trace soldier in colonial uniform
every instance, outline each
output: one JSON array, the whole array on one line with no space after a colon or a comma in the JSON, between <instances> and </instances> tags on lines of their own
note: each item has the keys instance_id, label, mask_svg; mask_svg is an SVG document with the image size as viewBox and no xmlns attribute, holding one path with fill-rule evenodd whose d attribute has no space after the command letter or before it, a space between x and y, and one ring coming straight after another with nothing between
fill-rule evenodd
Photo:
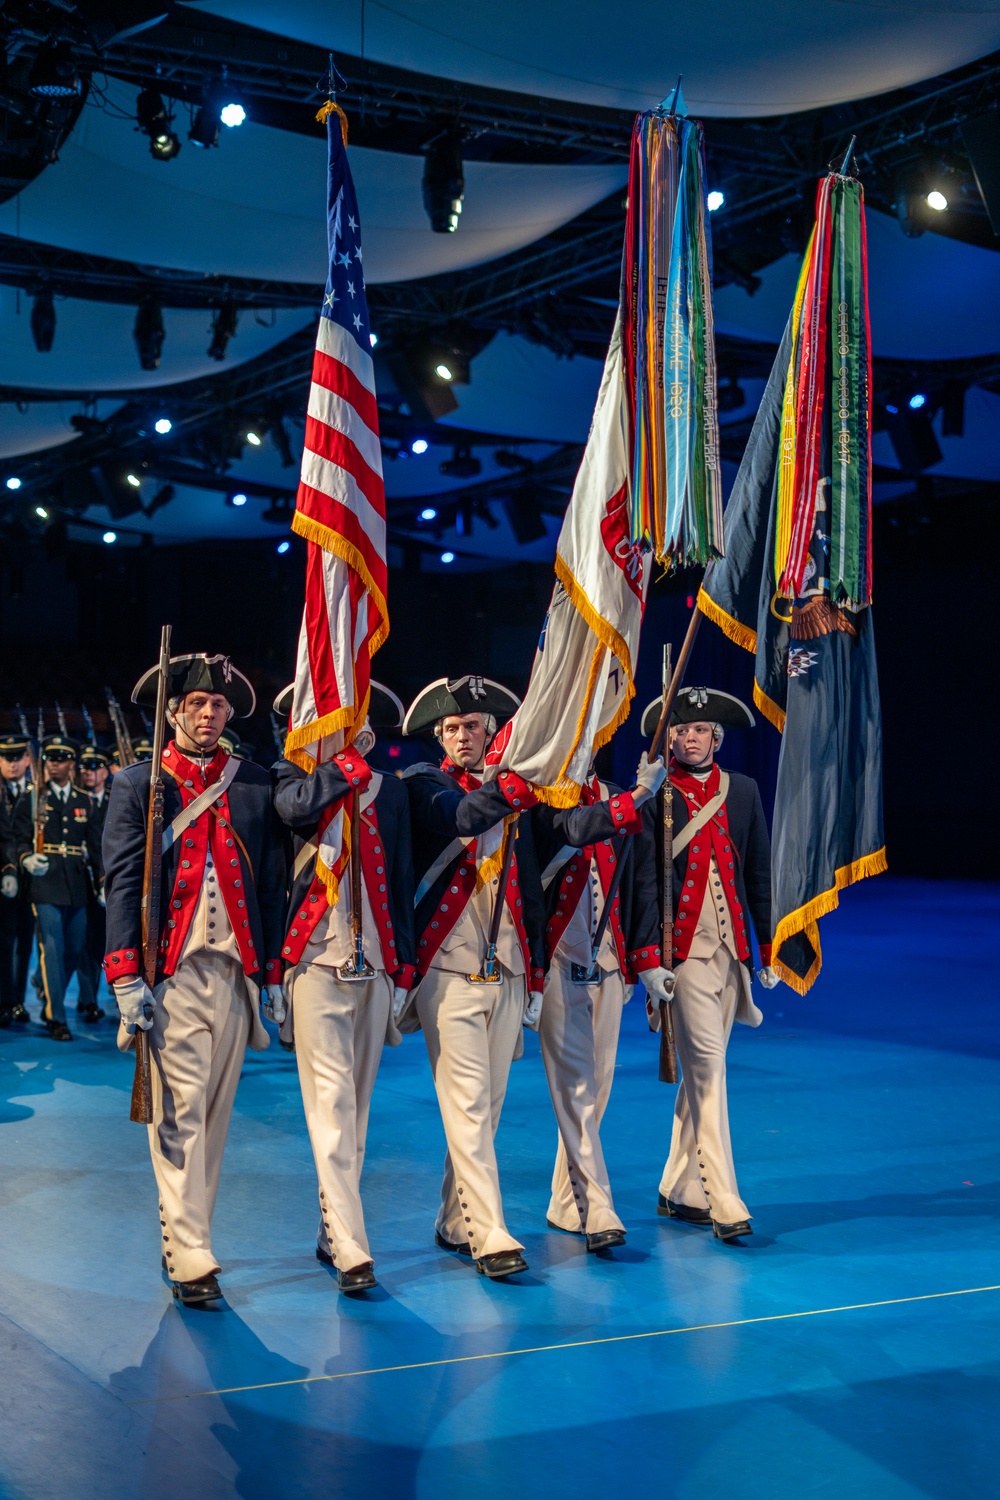
<instances>
[{"instance_id":1,"label":"soldier in colonial uniform","mask_svg":"<svg viewBox=\"0 0 1000 1500\"><path fill-rule=\"evenodd\" d=\"M661 760L647 765L645 754L638 769L636 791L629 793L592 775L576 808L563 812L539 805L532 814L546 904L545 944L548 967L539 1030L542 1055L560 1135L546 1220L552 1227L585 1235L588 1252L605 1251L625 1243L624 1227L615 1210L599 1132L611 1089L623 1007L641 976L648 991L663 992L655 855L650 819L639 811L644 803L650 808L666 773ZM595 961L593 945L619 857L626 860ZM631 835L619 854L614 835Z\"/></svg>"},{"instance_id":2,"label":"soldier in colonial uniform","mask_svg":"<svg viewBox=\"0 0 1000 1500\"><path fill-rule=\"evenodd\" d=\"M336 1269L339 1290L356 1294L377 1284L363 1216L360 1188L370 1101L384 1042L395 1045L401 1040L393 1019L393 1001L401 1008L414 981L413 876L408 796L402 780L373 771L366 760L375 744L374 728L398 729L404 707L391 691L372 681L369 720L350 747L308 774L285 758L274 766L276 812L294 835L294 865L282 958L286 966L285 988L290 1012L281 1030L284 1038L292 1029L306 1118L318 1175L321 1218L316 1255L321 1262ZM330 907L326 884L315 865L322 832L332 818L350 819L353 792L360 797L362 963L359 967L351 924L353 893L349 870L341 877L337 902ZM275 699L275 713L286 719L291 705L291 687Z\"/></svg>"},{"instance_id":3,"label":"soldier in colonial uniform","mask_svg":"<svg viewBox=\"0 0 1000 1500\"><path fill-rule=\"evenodd\" d=\"M6 831L6 850L0 862L4 865L0 877L0 1026L5 1027L14 1022L27 1022L30 1018L24 1003L34 931L34 921L28 888L30 881L18 871L14 818L15 807L22 797L30 798L29 754L27 737L18 733L4 733L0 740L0 824Z\"/></svg>"},{"instance_id":4,"label":"soldier in colonial uniform","mask_svg":"<svg viewBox=\"0 0 1000 1500\"><path fill-rule=\"evenodd\" d=\"M688 688L678 693L671 728L670 788L673 810L673 1017L682 1081L677 1092L670 1152L660 1183L657 1211L663 1216L712 1229L717 1238L730 1242L752 1233L749 1212L739 1192L731 1148L726 1085L726 1049L734 1020L755 1027L763 1019L751 996L751 920L759 945L762 982L769 988L778 981L770 967L771 948L770 845L759 790L751 777L722 770L714 759L727 727L754 727L754 717L745 704L728 694L705 688ZM652 735L661 712L660 698L646 708L641 730ZM658 1007L650 1007L650 1022L658 1025Z\"/></svg>"},{"instance_id":5,"label":"soldier in colonial uniform","mask_svg":"<svg viewBox=\"0 0 1000 1500\"><path fill-rule=\"evenodd\" d=\"M99 878L101 863L99 835L88 796L72 784L78 749L76 742L59 733L43 738L40 757L48 775L47 784L36 792L42 803L38 814L42 830L42 849L36 849L33 797L20 796L13 812L19 869L26 880L35 917L43 996L43 1019L53 1040L72 1041L73 1037L66 1022L65 993L71 979L83 962L86 938L86 909L95 876Z\"/></svg>"},{"instance_id":6,"label":"soldier in colonial uniform","mask_svg":"<svg viewBox=\"0 0 1000 1500\"><path fill-rule=\"evenodd\" d=\"M121 1014L119 1045L125 1051L136 1028L150 1031L153 1111L148 1140L158 1187L164 1264L178 1300L189 1305L219 1298L218 1262L211 1245L211 1223L234 1096L247 1046L260 1050L269 1044L257 1010L262 989L280 1005L280 951L284 901L284 863L280 830L272 810L270 778L261 768L229 758L217 745L230 715L252 713L256 699L249 681L222 655L194 654L171 659L167 718L176 735L163 752L164 824L157 984L150 991L142 974L141 923L146 825L151 769L148 761L125 768L114 777L104 834L108 953L103 963ZM155 705L157 669L143 675L133 693L133 702Z\"/></svg>"},{"instance_id":7,"label":"soldier in colonial uniform","mask_svg":"<svg viewBox=\"0 0 1000 1500\"><path fill-rule=\"evenodd\" d=\"M78 1009L82 1019L89 1024L97 1023L105 1013L98 1000L103 957L106 951L106 923L103 891L96 885L91 893L87 909L87 928L84 959L78 972L80 995ZM91 799L91 811L98 837L102 839L110 795L110 752L91 742L82 747L79 762L79 778L83 789Z\"/></svg>"},{"instance_id":8,"label":"soldier in colonial uniform","mask_svg":"<svg viewBox=\"0 0 1000 1500\"><path fill-rule=\"evenodd\" d=\"M480 676L434 681L418 695L405 716L404 734L433 730L445 753L442 764L420 763L405 771L413 831L418 973L421 977L408 1012L400 1017L403 1031L419 1025L424 1033L448 1147L435 1239L440 1247L472 1258L481 1273L498 1279L526 1269L522 1245L506 1230L494 1143L512 1060L521 1048L521 1023L537 1025L544 979L543 908L529 820L520 819L496 949L496 982L482 982L489 930L503 842L504 820L529 810L536 798L522 778L504 773L483 784L484 758L499 721L511 717L519 701L505 686Z\"/></svg>"}]
</instances>

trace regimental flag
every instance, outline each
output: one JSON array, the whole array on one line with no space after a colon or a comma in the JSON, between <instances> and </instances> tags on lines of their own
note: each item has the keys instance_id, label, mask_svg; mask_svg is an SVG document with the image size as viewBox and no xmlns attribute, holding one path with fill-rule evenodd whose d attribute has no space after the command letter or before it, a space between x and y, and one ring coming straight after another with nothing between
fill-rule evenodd
<instances>
[{"instance_id":1,"label":"regimental flag","mask_svg":"<svg viewBox=\"0 0 1000 1500\"><path fill-rule=\"evenodd\" d=\"M298 647L286 756L308 771L350 745L367 717L371 657L388 635L385 503L374 376L357 201L348 163L343 116L330 105L321 112L328 130L328 227L329 271L315 349L300 480L292 528L308 542L304 607ZM332 905L349 855L349 821L338 808L321 832L317 871L325 880Z\"/></svg>"},{"instance_id":2,"label":"regimental flag","mask_svg":"<svg viewBox=\"0 0 1000 1500\"><path fill-rule=\"evenodd\" d=\"M634 130L620 304L586 448L559 538L555 566L556 580L525 700L507 729L502 764L531 782L540 799L554 806L576 806L595 752L608 741L629 712L650 568L654 557L668 567L721 555L716 389L701 133L698 125L661 109L637 116Z\"/></svg>"},{"instance_id":3,"label":"regimental flag","mask_svg":"<svg viewBox=\"0 0 1000 1500\"><path fill-rule=\"evenodd\" d=\"M816 219L792 309L725 515L727 557L708 568L697 605L735 641L756 654L754 702L782 733L772 841L773 952L775 969L799 994L809 990L822 965L818 918L837 907L841 888L886 869L881 802L881 721L871 611L871 366L863 192L856 180L831 173L819 186Z\"/></svg>"}]
</instances>

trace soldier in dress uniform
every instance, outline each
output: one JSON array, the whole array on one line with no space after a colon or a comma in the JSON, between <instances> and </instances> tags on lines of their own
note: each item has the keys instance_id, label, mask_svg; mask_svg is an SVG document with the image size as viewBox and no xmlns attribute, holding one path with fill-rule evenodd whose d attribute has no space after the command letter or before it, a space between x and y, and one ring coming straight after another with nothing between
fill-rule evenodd
<instances>
[{"instance_id":1,"label":"soldier in dress uniform","mask_svg":"<svg viewBox=\"0 0 1000 1500\"><path fill-rule=\"evenodd\" d=\"M260 1050L269 1044L257 1007L264 986L271 1004L280 1001L280 954L284 901L284 861L280 828L273 813L269 774L218 750L218 740L230 716L252 714L256 699L249 681L222 655L195 654L171 658L167 718L176 735L163 752L164 827L157 983L151 992L142 973L141 918L150 764L126 767L114 777L104 833L108 949L103 965L120 1010L119 1046L126 1051L137 1026L151 1034L153 1112L148 1141L158 1187L164 1264L177 1299L190 1305L219 1298L219 1264L211 1246L211 1223L234 1096L247 1046ZM141 677L132 700L151 707L156 702L157 668Z\"/></svg>"},{"instance_id":2,"label":"soldier in dress uniform","mask_svg":"<svg viewBox=\"0 0 1000 1500\"><path fill-rule=\"evenodd\" d=\"M778 981L771 967L771 890L769 837L757 784L748 776L722 770L714 759L727 727L754 727L750 708L729 694L705 688L681 689L671 722L669 775L673 810L673 1018L682 1078L676 1097L671 1147L659 1187L659 1214L712 1229L717 1238L730 1242L752 1233L749 1212L739 1193L731 1147L726 1087L726 1049L734 1020L755 1027L763 1019L751 996L751 920L759 945L762 983L769 989ZM653 734L662 702L657 699L644 710L642 733ZM651 1024L658 1025L658 1007L649 1007ZM658 843L662 881L662 844Z\"/></svg>"},{"instance_id":3,"label":"soldier in dress uniform","mask_svg":"<svg viewBox=\"0 0 1000 1500\"><path fill-rule=\"evenodd\" d=\"M22 796L30 800L31 787L27 736L17 733L4 733L0 740L0 825L5 831L6 847L1 862L3 866L0 882L0 1027L8 1027L12 1022L27 1023L30 1018L24 1003L34 932L34 918L31 908L28 878L18 871L14 822L15 807Z\"/></svg>"},{"instance_id":4,"label":"soldier in dress uniform","mask_svg":"<svg viewBox=\"0 0 1000 1500\"><path fill-rule=\"evenodd\" d=\"M478 675L433 681L411 704L403 726L405 735L433 729L445 753L442 764L421 763L407 769L403 778L409 792L413 833L418 985L408 1011L397 1016L403 1030L423 1029L448 1146L435 1241L441 1248L472 1257L480 1273L498 1279L526 1269L522 1245L509 1234L504 1220L494 1142L511 1062L521 1049L521 1024L537 1025L544 979L543 907L529 819L519 825L497 945L498 983L481 982L497 877L484 879L480 866L499 863L505 817L526 812L536 803L533 792L519 776L506 773L483 785L484 759L499 722L512 716L520 701L504 686Z\"/></svg>"},{"instance_id":5,"label":"soldier in dress uniform","mask_svg":"<svg viewBox=\"0 0 1000 1500\"><path fill-rule=\"evenodd\" d=\"M132 740L132 747L136 763L148 762L152 758L154 746L152 738L147 733Z\"/></svg>"},{"instance_id":6,"label":"soldier in dress uniform","mask_svg":"<svg viewBox=\"0 0 1000 1500\"><path fill-rule=\"evenodd\" d=\"M402 780L373 771L366 760L375 744L374 728L398 729L404 706L388 689L372 681L369 720L350 747L308 774L283 757L274 767L276 812L294 835L294 861L282 959L286 966L285 987L290 1013L281 1029L284 1038L293 1027L296 1058L308 1128L318 1175L321 1216L316 1256L336 1271L339 1289L355 1294L377 1285L363 1215L360 1186L370 1102L384 1042L397 1046L401 1038L393 1020L393 1001L401 1009L414 981L413 874L408 796ZM319 832L331 815L349 818L353 791L360 793L361 837L363 973L357 976L351 927L352 889L349 869L342 875L337 903L330 907L325 882L315 871ZM287 720L292 694L291 686L275 699L274 712Z\"/></svg>"},{"instance_id":7,"label":"soldier in dress uniform","mask_svg":"<svg viewBox=\"0 0 1000 1500\"><path fill-rule=\"evenodd\" d=\"M106 1015L98 1000L103 958L106 951L106 921L103 891L98 888L93 891L87 907L87 930L84 960L79 970L80 994L78 1009L84 1021L92 1025ZM82 788L91 799L92 815L100 839L103 835L110 795L110 751L91 742L82 747L79 762L79 777Z\"/></svg>"},{"instance_id":8,"label":"soldier in dress uniform","mask_svg":"<svg viewBox=\"0 0 1000 1500\"><path fill-rule=\"evenodd\" d=\"M79 746L61 733L46 736L41 743L41 758L49 780L39 791L43 837L41 852L35 850L35 822L32 796L20 796L13 812L19 868L27 882L36 924L43 997L43 1019L53 1040L72 1041L73 1037L66 1022L65 993L71 979L83 962L86 938L86 909L95 876L100 879L101 853L97 827L87 795L72 784Z\"/></svg>"},{"instance_id":9,"label":"soldier in dress uniform","mask_svg":"<svg viewBox=\"0 0 1000 1500\"><path fill-rule=\"evenodd\" d=\"M645 803L650 810L666 774L662 761L648 762L643 754L634 793L601 781L592 773L577 807L563 812L539 805L532 815L546 908L545 946L548 966L538 1037L560 1135L546 1220L551 1227L584 1234L588 1251L605 1251L625 1243L625 1228L615 1210L599 1132L611 1089L622 1013L640 974L648 991L665 994L660 942L655 851L650 820L640 810ZM626 860L595 963L593 945L618 858ZM613 836L631 835L620 856Z\"/></svg>"}]
</instances>

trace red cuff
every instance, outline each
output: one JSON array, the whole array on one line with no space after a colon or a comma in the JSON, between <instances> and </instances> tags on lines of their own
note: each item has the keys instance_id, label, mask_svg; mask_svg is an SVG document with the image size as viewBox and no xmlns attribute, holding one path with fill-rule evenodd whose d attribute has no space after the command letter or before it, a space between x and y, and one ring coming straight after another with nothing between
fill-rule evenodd
<instances>
[{"instance_id":1,"label":"red cuff","mask_svg":"<svg viewBox=\"0 0 1000 1500\"><path fill-rule=\"evenodd\" d=\"M641 812L637 809L631 792L616 794L610 798L608 803L614 822L616 833L625 833L631 835L640 832L643 826Z\"/></svg>"},{"instance_id":2,"label":"red cuff","mask_svg":"<svg viewBox=\"0 0 1000 1500\"><path fill-rule=\"evenodd\" d=\"M363 791L367 788L371 780L372 772L367 763L352 747L337 753L333 758L333 762L345 777L350 787Z\"/></svg>"},{"instance_id":3,"label":"red cuff","mask_svg":"<svg viewBox=\"0 0 1000 1500\"><path fill-rule=\"evenodd\" d=\"M544 968L539 967L537 968L531 968L529 974L529 992L535 992L543 990L545 984L546 972Z\"/></svg>"},{"instance_id":4,"label":"red cuff","mask_svg":"<svg viewBox=\"0 0 1000 1500\"><path fill-rule=\"evenodd\" d=\"M279 957L266 961L264 967L265 983L280 983L282 975L282 961Z\"/></svg>"},{"instance_id":5,"label":"red cuff","mask_svg":"<svg viewBox=\"0 0 1000 1500\"><path fill-rule=\"evenodd\" d=\"M772 952L772 944L758 944L759 950L759 954L762 967L766 968L771 966Z\"/></svg>"},{"instance_id":6,"label":"red cuff","mask_svg":"<svg viewBox=\"0 0 1000 1500\"><path fill-rule=\"evenodd\" d=\"M410 964L402 964L393 976L393 982L396 987L405 989L408 991L412 989L417 975L417 970L415 966Z\"/></svg>"},{"instance_id":7,"label":"red cuff","mask_svg":"<svg viewBox=\"0 0 1000 1500\"><path fill-rule=\"evenodd\" d=\"M662 966L662 957L660 944L656 944L634 950L630 950L627 954L627 962L630 969L637 973L641 973L650 969Z\"/></svg>"},{"instance_id":8,"label":"red cuff","mask_svg":"<svg viewBox=\"0 0 1000 1500\"><path fill-rule=\"evenodd\" d=\"M497 778L497 784L506 801L513 811L520 812L525 811L536 805L538 799L531 785L514 772L502 771Z\"/></svg>"},{"instance_id":9,"label":"red cuff","mask_svg":"<svg viewBox=\"0 0 1000 1500\"><path fill-rule=\"evenodd\" d=\"M104 958L102 966L109 983L113 983L118 978L133 978L139 975L141 964L141 954L138 948L126 948L109 954Z\"/></svg>"}]
</instances>

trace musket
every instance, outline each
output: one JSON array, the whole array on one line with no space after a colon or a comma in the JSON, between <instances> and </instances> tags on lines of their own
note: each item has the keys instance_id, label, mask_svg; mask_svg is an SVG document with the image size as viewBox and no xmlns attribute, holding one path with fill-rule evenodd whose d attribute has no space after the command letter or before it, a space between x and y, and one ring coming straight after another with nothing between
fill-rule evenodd
<instances>
[{"instance_id":1,"label":"musket","mask_svg":"<svg viewBox=\"0 0 1000 1500\"><path fill-rule=\"evenodd\" d=\"M164 790L162 761L170 660L171 626L163 625L161 636L149 795L147 810L146 838L142 893L142 966L146 983L151 991L155 986L159 944L164 808ZM136 1062L131 1101L130 1120L146 1124L153 1123L149 1032L137 1027L135 1033Z\"/></svg>"},{"instance_id":2,"label":"musket","mask_svg":"<svg viewBox=\"0 0 1000 1500\"><path fill-rule=\"evenodd\" d=\"M351 892L350 931L353 951L350 963L338 968L336 972L342 981L351 982L367 981L375 976L375 970L365 959L363 937L363 913L361 843L361 824L360 793L356 787L352 794L350 820L350 868Z\"/></svg>"},{"instance_id":3,"label":"musket","mask_svg":"<svg viewBox=\"0 0 1000 1500\"><path fill-rule=\"evenodd\" d=\"M68 736L68 732L64 713L59 703L57 701L55 708L60 732L64 738Z\"/></svg>"},{"instance_id":4,"label":"musket","mask_svg":"<svg viewBox=\"0 0 1000 1500\"><path fill-rule=\"evenodd\" d=\"M672 973L673 960L673 792L668 773L663 787L662 854L663 874L661 924L661 959L664 969ZM677 1083L679 1078L671 1002L660 1000L659 1005L661 1026L660 1033L659 1082ZM664 706L661 712L661 723L666 722L679 684L674 684L671 672L671 646L666 644L663 650L662 686ZM694 632L689 625L689 633L693 645ZM669 749L668 745L667 763L669 768Z\"/></svg>"},{"instance_id":5,"label":"musket","mask_svg":"<svg viewBox=\"0 0 1000 1500\"><path fill-rule=\"evenodd\" d=\"M33 840L33 852L40 854L44 852L44 830L47 811L47 803L42 754L42 743L45 731L43 709L39 707L37 717L37 731L34 740L29 736L29 758L32 774L33 789L32 796Z\"/></svg>"},{"instance_id":6,"label":"musket","mask_svg":"<svg viewBox=\"0 0 1000 1500\"><path fill-rule=\"evenodd\" d=\"M623 873L631 847L631 837L625 833L614 838L612 846L615 863L602 911L592 942L591 961L589 969L575 963L571 965L571 978L574 983L587 984L599 982L598 955L620 886Z\"/></svg>"},{"instance_id":7,"label":"musket","mask_svg":"<svg viewBox=\"0 0 1000 1500\"><path fill-rule=\"evenodd\" d=\"M81 709L86 731L88 743L96 747L96 739L93 722L90 714L85 704L80 707Z\"/></svg>"},{"instance_id":8,"label":"musket","mask_svg":"<svg viewBox=\"0 0 1000 1500\"><path fill-rule=\"evenodd\" d=\"M487 950L480 971L476 974L467 974L467 979L473 983L501 983L502 977L496 956L503 911L512 864L515 842L518 836L517 825L518 819L516 815L505 830L501 869L492 909L487 937Z\"/></svg>"},{"instance_id":9,"label":"musket","mask_svg":"<svg viewBox=\"0 0 1000 1500\"><path fill-rule=\"evenodd\" d=\"M105 689L111 723L115 733L118 759L121 768L135 763L135 755L130 736L121 708L110 686Z\"/></svg>"},{"instance_id":10,"label":"musket","mask_svg":"<svg viewBox=\"0 0 1000 1500\"><path fill-rule=\"evenodd\" d=\"M139 710L140 717L146 734L148 736L152 734L153 730L148 716L144 709L140 707Z\"/></svg>"}]
</instances>

